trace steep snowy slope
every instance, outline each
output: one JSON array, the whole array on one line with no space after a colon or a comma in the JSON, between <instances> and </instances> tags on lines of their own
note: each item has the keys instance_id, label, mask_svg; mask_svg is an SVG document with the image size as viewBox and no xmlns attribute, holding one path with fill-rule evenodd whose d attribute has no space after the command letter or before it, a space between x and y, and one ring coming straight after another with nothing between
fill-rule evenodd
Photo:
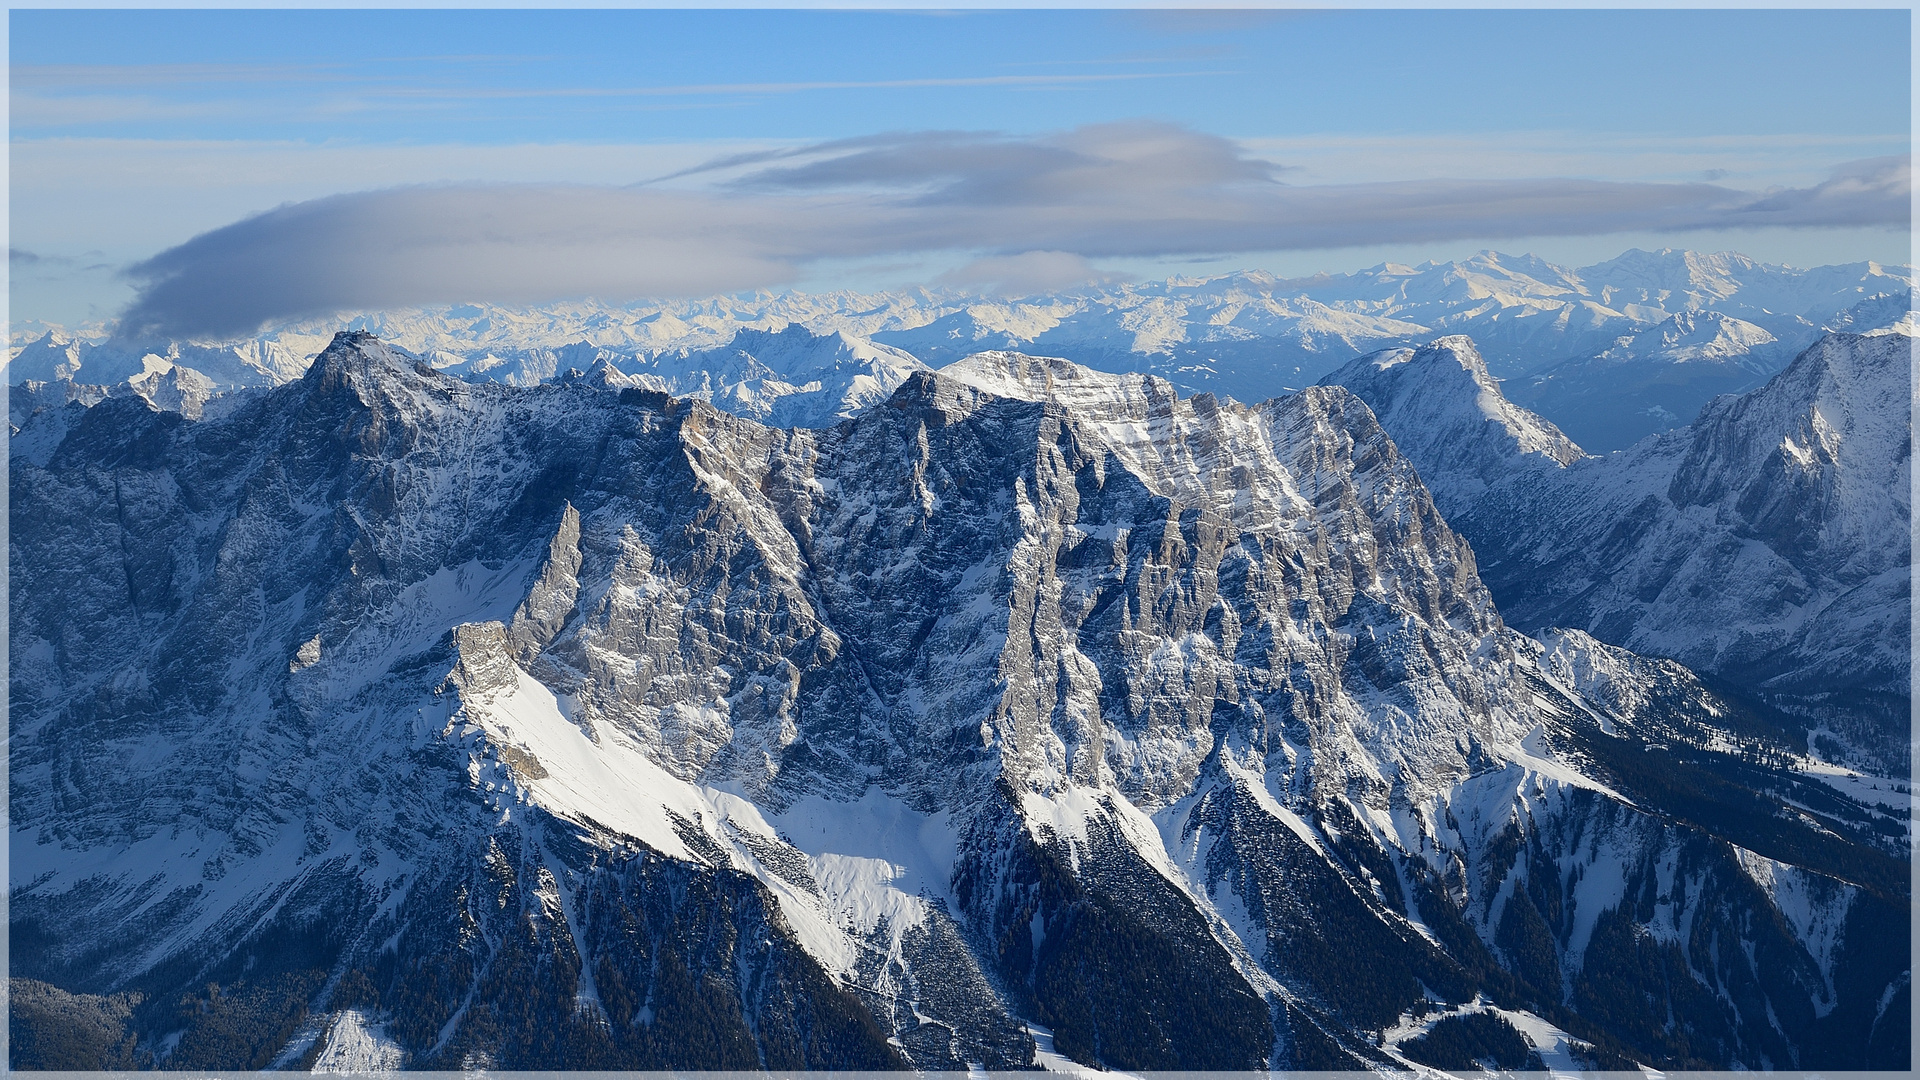
<instances>
[{"instance_id":1,"label":"steep snowy slope","mask_svg":"<svg viewBox=\"0 0 1920 1080\"><path fill-rule=\"evenodd\" d=\"M1437 505L1451 518L1469 508L1490 487L1528 470L1559 470L1586 455L1550 422L1506 400L1469 337L1444 337L1420 349L1396 348L1362 357L1323 380L1323 385L1341 385L1359 396L1394 437L1397 447L1413 461Z\"/></svg>"},{"instance_id":2,"label":"steep snowy slope","mask_svg":"<svg viewBox=\"0 0 1920 1080\"><path fill-rule=\"evenodd\" d=\"M130 397L42 410L15 437L12 507L14 970L73 994L144 993L127 1022L147 1060L203 1069L354 1061L449 1067L1008 1068L1033 1060L1032 1023L1069 1059L1129 1069L1312 1067L1398 1060L1374 1035L1487 997L1537 1031L1562 1030L1599 1063L1864 1065L1904 1060L1904 902L1905 867L1875 846L1875 818L1822 782L1769 771L1738 710L1685 675L1575 637L1542 645L1505 628L1459 539L1360 398L1327 386L1255 407L1175 395L1166 381L1004 353L912 375L884 402L829 430L780 430L596 374L533 387L461 382L363 335L341 335L301 379L197 422ZM1694 732L1653 752L1646 732Z\"/></svg>"}]
</instances>

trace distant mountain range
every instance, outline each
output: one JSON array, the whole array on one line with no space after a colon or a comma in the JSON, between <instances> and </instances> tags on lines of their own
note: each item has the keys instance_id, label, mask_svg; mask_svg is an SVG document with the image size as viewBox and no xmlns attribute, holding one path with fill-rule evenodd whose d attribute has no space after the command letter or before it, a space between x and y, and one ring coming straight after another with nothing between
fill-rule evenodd
<instances>
[{"instance_id":1,"label":"distant mountain range","mask_svg":"<svg viewBox=\"0 0 1920 1080\"><path fill-rule=\"evenodd\" d=\"M1689 422L1713 396L1753 389L1827 329L1867 332L1908 321L1913 271L1866 262L1802 270L1761 263L1735 253L1637 252L1578 270L1491 252L1456 262L1381 266L1355 273L1284 280L1262 272L1083 288L1052 295L1002 299L943 292L775 294L627 305L581 302L528 310L476 304L386 312L276 326L240 342L130 342L51 331L14 345L6 381L115 386L165 364L193 368L219 388L277 385L297 377L338 329L365 330L441 369L465 378L528 385L604 363L624 375L657 379L659 388L704 396L723 408L783 425L824 423L846 416L846 408L892 390L918 364L937 368L972 353L1002 349L1059 356L1101 371L1155 373L1185 395L1204 391L1253 403L1307 386L1361 354L1460 334L1472 337L1508 398L1545 416L1589 451L1605 452ZM793 325L835 342L821 347L779 335ZM794 394L813 395L784 406L773 403Z\"/></svg>"}]
</instances>

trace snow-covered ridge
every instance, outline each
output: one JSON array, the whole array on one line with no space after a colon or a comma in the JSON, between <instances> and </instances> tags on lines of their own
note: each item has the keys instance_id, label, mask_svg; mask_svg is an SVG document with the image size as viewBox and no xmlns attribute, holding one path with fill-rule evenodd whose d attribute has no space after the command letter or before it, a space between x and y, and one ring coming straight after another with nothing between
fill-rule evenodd
<instances>
[{"instance_id":1,"label":"snow-covered ridge","mask_svg":"<svg viewBox=\"0 0 1920 1080\"><path fill-rule=\"evenodd\" d=\"M698 396L729 412L783 427L827 427L887 398L908 376L927 367L906 352L837 331L819 335L792 323L778 333L743 328L723 347L704 349L686 347L614 364L639 382L678 396Z\"/></svg>"},{"instance_id":2,"label":"snow-covered ridge","mask_svg":"<svg viewBox=\"0 0 1920 1080\"><path fill-rule=\"evenodd\" d=\"M1169 405L1177 395L1167 381L1139 373L1109 374L1060 358L1033 356L1018 352L990 351L970 355L938 369L941 377L956 380L994 395L1030 400L1049 400L1096 417L1104 418L1137 413L1150 398Z\"/></svg>"},{"instance_id":3,"label":"snow-covered ridge","mask_svg":"<svg viewBox=\"0 0 1920 1080\"><path fill-rule=\"evenodd\" d=\"M1775 336L1757 325L1710 310L1701 312L1684 311L1640 332L1619 339L1613 347L1598 355L1601 360L1652 360L1674 362L1724 361L1748 358L1750 364L1761 367L1768 358L1763 351L1779 341Z\"/></svg>"},{"instance_id":4,"label":"snow-covered ridge","mask_svg":"<svg viewBox=\"0 0 1920 1080\"><path fill-rule=\"evenodd\" d=\"M1344 386L1366 402L1403 452L1416 463L1428 488L1446 513L1458 514L1490 486L1533 468L1561 469L1586 455L1551 422L1506 400L1471 339L1453 335L1419 348L1396 348L1362 357L1326 378L1323 383Z\"/></svg>"}]
</instances>

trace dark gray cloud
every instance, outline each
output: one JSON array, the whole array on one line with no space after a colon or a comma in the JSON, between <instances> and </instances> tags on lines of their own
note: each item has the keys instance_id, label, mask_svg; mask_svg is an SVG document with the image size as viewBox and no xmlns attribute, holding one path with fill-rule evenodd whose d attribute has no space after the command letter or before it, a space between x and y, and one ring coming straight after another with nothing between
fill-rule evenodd
<instances>
[{"instance_id":1,"label":"dark gray cloud","mask_svg":"<svg viewBox=\"0 0 1920 1080\"><path fill-rule=\"evenodd\" d=\"M1811 188L1771 190L1742 208L1748 224L1779 224L1795 225L1845 223L1882 223L1877 220L1892 203L1908 204L1911 182L1911 158L1890 156L1846 163L1835 169L1830 179ZM1903 215L1898 223L1906 223Z\"/></svg>"},{"instance_id":2,"label":"dark gray cloud","mask_svg":"<svg viewBox=\"0 0 1920 1080\"><path fill-rule=\"evenodd\" d=\"M11 272L16 275L46 277L54 277L76 271L91 273L116 269L111 264L101 261L103 253L99 251L89 251L79 255L49 254L39 253L20 248L9 247L9 263Z\"/></svg>"},{"instance_id":3,"label":"dark gray cloud","mask_svg":"<svg viewBox=\"0 0 1920 1080\"><path fill-rule=\"evenodd\" d=\"M1279 166L1250 157L1229 140L1165 124L1134 122L1026 138L951 132L884 135L718 160L703 168L714 184L702 191L551 185L441 185L365 191L292 204L196 237L129 270L141 293L121 319L126 333L207 336L243 334L277 318L473 299L527 304L572 297L692 296L781 285L817 260L964 253L987 260L1034 254L1023 261L982 262L973 276L1013 285L1093 272L1085 259L1223 254L1458 239L1490 239L1766 226L1905 226L1911 173L1905 158L1851 162L1814 187L1748 192L1705 183L1667 184L1561 179L1473 179L1306 186L1283 184Z\"/></svg>"},{"instance_id":4,"label":"dark gray cloud","mask_svg":"<svg viewBox=\"0 0 1920 1080\"><path fill-rule=\"evenodd\" d=\"M1171 195L1224 196L1243 184L1270 190L1277 170L1274 164L1246 157L1231 141L1164 124L1135 122L1090 126L1043 138L1017 139L970 133L904 136L888 140L863 140L835 145L805 164L768 168L737 179L729 186L739 191L815 191L867 186L918 192L912 202L923 207L1005 207L1080 204L1118 196L1131 203Z\"/></svg>"},{"instance_id":5,"label":"dark gray cloud","mask_svg":"<svg viewBox=\"0 0 1920 1080\"><path fill-rule=\"evenodd\" d=\"M279 208L194 238L129 269L141 292L121 320L123 333L185 336L241 334L273 319L352 309L374 309L466 298L528 303L574 296L687 295L730 291L779 283L818 245L796 243L820 232L792 215L792 208L678 193L586 186L448 185L406 187L332 196Z\"/></svg>"}]
</instances>

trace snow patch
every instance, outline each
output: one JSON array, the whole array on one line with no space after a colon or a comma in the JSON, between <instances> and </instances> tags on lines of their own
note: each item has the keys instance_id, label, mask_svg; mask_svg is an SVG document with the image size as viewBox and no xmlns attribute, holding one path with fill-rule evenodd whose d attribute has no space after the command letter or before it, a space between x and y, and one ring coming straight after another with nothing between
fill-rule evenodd
<instances>
[{"instance_id":1,"label":"snow patch","mask_svg":"<svg viewBox=\"0 0 1920 1080\"><path fill-rule=\"evenodd\" d=\"M494 743L520 751L513 778L534 803L562 818L593 828L608 829L624 834L669 857L699 864L708 863L682 842L667 811L695 823L709 807L696 788L664 771L612 730L600 729L600 742L594 742L564 714L560 700L551 690L515 666L512 686L504 692L483 693L466 700L458 717L476 723ZM508 781L487 779L476 764L472 778L484 788L501 787Z\"/></svg>"},{"instance_id":2,"label":"snow patch","mask_svg":"<svg viewBox=\"0 0 1920 1080\"><path fill-rule=\"evenodd\" d=\"M405 1054L401 1047L387 1036L384 1026L370 1021L360 1010L348 1009L337 1013L326 1037L326 1043L311 1070L316 1073L368 1073L397 1071L403 1065Z\"/></svg>"},{"instance_id":3,"label":"snow patch","mask_svg":"<svg viewBox=\"0 0 1920 1080\"><path fill-rule=\"evenodd\" d=\"M1818 965L1828 985L1828 1001L1815 1003L1816 1012L1823 1015L1834 1007L1832 983L1835 955L1851 904L1860 890L1855 886L1762 856L1743 848L1735 847L1734 852L1742 868L1768 895Z\"/></svg>"},{"instance_id":4,"label":"snow patch","mask_svg":"<svg viewBox=\"0 0 1920 1080\"><path fill-rule=\"evenodd\" d=\"M1087 1078L1100 1078L1104 1080L1140 1080L1131 1074L1083 1065L1059 1053L1055 1048L1053 1031L1035 1024L1027 1023L1026 1029L1035 1042L1034 1064L1044 1071L1069 1074Z\"/></svg>"},{"instance_id":5,"label":"snow patch","mask_svg":"<svg viewBox=\"0 0 1920 1080\"><path fill-rule=\"evenodd\" d=\"M1575 1077L1585 1075L1591 1071L1575 1054L1576 1048L1589 1046L1541 1017L1529 1012L1488 1006L1488 1010L1501 1016L1520 1032L1539 1054L1551 1077Z\"/></svg>"}]
</instances>

